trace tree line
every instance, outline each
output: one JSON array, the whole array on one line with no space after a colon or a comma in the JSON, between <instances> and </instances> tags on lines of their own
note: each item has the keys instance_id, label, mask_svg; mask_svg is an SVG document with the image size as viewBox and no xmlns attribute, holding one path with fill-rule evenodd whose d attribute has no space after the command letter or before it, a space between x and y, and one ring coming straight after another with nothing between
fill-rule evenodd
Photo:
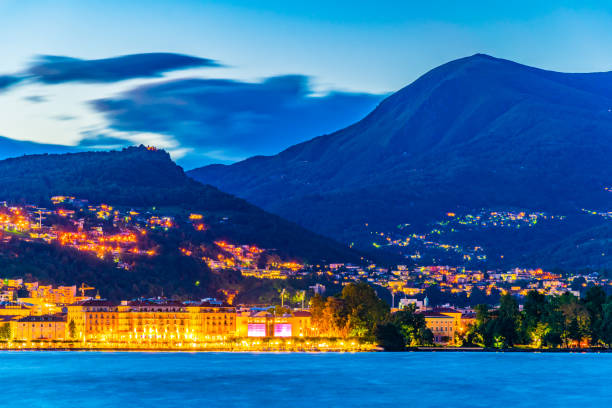
<instances>
[{"instance_id":1,"label":"tree line","mask_svg":"<svg viewBox=\"0 0 612 408\"><path fill-rule=\"evenodd\" d=\"M530 292L525 296L522 309L517 299L508 293L501 296L499 306L495 308L482 304L475 307L475 320L464 332L456 331L455 344L466 347L505 348L522 347L545 348L612 347L612 296L608 296L600 286L592 286L581 299L568 292L557 296L547 296L536 291ZM335 337L351 337L373 342L387 350L405 350L412 347L433 345L433 333L427 328L424 315L416 312L414 305L403 310L391 313L389 305L380 299L372 287L365 283L352 283L345 286L338 295L326 297L315 295L310 302L313 324L320 336Z\"/></svg>"},{"instance_id":2,"label":"tree line","mask_svg":"<svg viewBox=\"0 0 612 408\"><path fill-rule=\"evenodd\" d=\"M502 295L498 309L491 309L485 305L476 306L476 321L464 335L458 337L457 342L465 346L481 346L491 348L506 348L520 346L555 348L588 347L612 347L612 296L608 296L600 286L592 286L583 297L579 298L568 292L558 296L546 296L536 291L531 291L526 296L521 310L515 297L508 294Z\"/></svg>"},{"instance_id":3,"label":"tree line","mask_svg":"<svg viewBox=\"0 0 612 408\"><path fill-rule=\"evenodd\" d=\"M374 289L365 282L347 284L338 295L325 298L319 295L315 295L310 302L313 326L317 329L320 336L333 337L351 337L374 342L388 350L402 350L409 346L429 345L433 343L433 334L426 326L424 316L417 313L414 307L391 314L389 305L378 297Z\"/></svg>"}]
</instances>

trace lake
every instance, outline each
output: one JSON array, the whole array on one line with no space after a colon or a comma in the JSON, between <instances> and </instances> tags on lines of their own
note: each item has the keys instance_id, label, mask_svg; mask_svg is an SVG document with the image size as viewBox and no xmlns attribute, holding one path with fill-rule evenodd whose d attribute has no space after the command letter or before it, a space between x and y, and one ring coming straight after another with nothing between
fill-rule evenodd
<instances>
[{"instance_id":1,"label":"lake","mask_svg":"<svg viewBox=\"0 0 612 408\"><path fill-rule=\"evenodd\" d=\"M229 407L406 407L553 407L608 406L612 400L612 354L423 352L401 353L161 353L112 352L0 352L0 390L3 402L11 406L38 407L200 407L204 408Z\"/></svg>"}]
</instances>

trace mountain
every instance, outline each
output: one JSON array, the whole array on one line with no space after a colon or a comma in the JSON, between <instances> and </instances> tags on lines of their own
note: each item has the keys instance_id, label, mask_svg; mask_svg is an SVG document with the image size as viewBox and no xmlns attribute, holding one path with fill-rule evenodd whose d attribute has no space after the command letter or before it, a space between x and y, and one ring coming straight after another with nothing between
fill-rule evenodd
<instances>
[{"instance_id":1,"label":"mountain","mask_svg":"<svg viewBox=\"0 0 612 408\"><path fill-rule=\"evenodd\" d=\"M470 215L484 209L493 214L502 209L511 214L527 211L566 217L564 233L571 235L611 220L604 217L585 217L583 209L604 212L612 210L612 85L612 72L573 74L547 71L484 55L479 54L450 62L432 70L386 99L363 120L342 130L294 146L274 156L252 158L230 165L213 165L193 170L188 174L198 180L211 184L318 232L365 248L372 245L372 233L379 231L397 231L398 224L409 224L411 232L427 231L444 220L447 213ZM546 258L532 258L527 252L504 258L503 253L512 249L515 232L507 236L508 246L496 249L496 261L546 263ZM592 267L612 266L608 246L606 253ZM500 231L487 230L481 234L485 240L494 242ZM465 247L480 241L459 239L457 243ZM540 237L538 227L532 229L534 238ZM542 248L527 248L535 253ZM581 255L569 252L568 257Z\"/></svg>"},{"instance_id":2,"label":"mountain","mask_svg":"<svg viewBox=\"0 0 612 408\"><path fill-rule=\"evenodd\" d=\"M285 255L313 262L325 260L330 261L359 259L356 253L328 238L324 238L279 217L265 212L253 205L209 185L204 185L186 176L182 168L174 163L166 151L140 147L129 147L120 151L32 155L0 161L0 197L11 202L22 203L48 204L51 196L70 195L96 203L138 207L176 207L191 211L201 211L212 224L225 218L230 221L216 224L218 238L234 239L241 243L259 245L264 248L275 248Z\"/></svg>"},{"instance_id":3,"label":"mountain","mask_svg":"<svg viewBox=\"0 0 612 408\"><path fill-rule=\"evenodd\" d=\"M271 251L282 260L297 260L307 262L361 262L360 254L339 243L311 232L293 223L259 209L243 200L191 179L173 162L165 151L142 147L129 147L120 151L32 155L0 161L0 199L15 205L35 204L51 207L50 198L54 196L72 196L89 201L91 205L102 203L134 210L142 214L154 211L161 211L176 218L186 220L190 213L201 213L207 226L204 232L195 231L193 226L154 232L147 236L158 248L159 256L139 261L133 270L123 272L110 262L79 256L76 252L50 246L11 241L0 250L0 271L5 275L10 272L30 275L48 282L72 284L84 281L107 290L104 295L117 298L144 295L159 295L164 288L167 293L182 295L207 295L241 280L240 274L219 274L215 276L201 260L182 256L179 247L189 244L196 247L222 240L238 245L254 245Z\"/></svg>"}]
</instances>

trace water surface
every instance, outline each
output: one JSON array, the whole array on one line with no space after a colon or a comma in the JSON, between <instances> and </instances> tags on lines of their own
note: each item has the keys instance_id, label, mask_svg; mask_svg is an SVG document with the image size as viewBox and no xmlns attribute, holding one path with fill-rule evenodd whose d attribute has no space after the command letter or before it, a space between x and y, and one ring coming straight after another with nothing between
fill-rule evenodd
<instances>
[{"instance_id":1,"label":"water surface","mask_svg":"<svg viewBox=\"0 0 612 408\"><path fill-rule=\"evenodd\" d=\"M494 353L319 353L138 353L100 352L0 352L0 389L6 406L47 407L216 407L291 407L460 407L547 407L608 406L612 401L612 354Z\"/></svg>"}]
</instances>

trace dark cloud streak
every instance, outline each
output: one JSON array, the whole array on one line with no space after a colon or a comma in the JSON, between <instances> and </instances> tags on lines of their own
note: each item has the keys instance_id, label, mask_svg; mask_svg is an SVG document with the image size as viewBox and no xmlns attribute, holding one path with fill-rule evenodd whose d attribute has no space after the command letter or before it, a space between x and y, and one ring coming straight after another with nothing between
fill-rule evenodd
<instances>
[{"instance_id":1,"label":"dark cloud streak","mask_svg":"<svg viewBox=\"0 0 612 408\"><path fill-rule=\"evenodd\" d=\"M0 92L1 92L20 82L23 78L17 76L7 75L0 75Z\"/></svg>"},{"instance_id":2,"label":"dark cloud streak","mask_svg":"<svg viewBox=\"0 0 612 408\"><path fill-rule=\"evenodd\" d=\"M168 135L178 142L181 147L193 149L192 159L184 158L181 163L187 167L222 161L214 157L246 157L257 154L272 154L292 145L346 126L360 119L372 110L383 96L363 93L334 92L321 96L314 96L307 76L296 75L272 77L256 83L222 79L182 79L140 86L113 98L92 101L93 108L105 115L113 129L123 131L150 132ZM199 163L189 161L198 157Z\"/></svg>"},{"instance_id":3,"label":"dark cloud streak","mask_svg":"<svg viewBox=\"0 0 612 408\"><path fill-rule=\"evenodd\" d=\"M32 96L28 96L24 97L24 99L32 103L40 103L47 102L47 97L40 95L30 95Z\"/></svg>"},{"instance_id":4,"label":"dark cloud streak","mask_svg":"<svg viewBox=\"0 0 612 408\"><path fill-rule=\"evenodd\" d=\"M37 81L47 84L57 84L71 82L100 83L108 83L137 78L158 77L165 72L200 67L217 67L221 65L214 60L179 54L169 53L144 53L127 55L103 59L89 60L60 56L43 55L37 58L26 71L27 75Z\"/></svg>"},{"instance_id":5,"label":"dark cloud streak","mask_svg":"<svg viewBox=\"0 0 612 408\"><path fill-rule=\"evenodd\" d=\"M123 147L132 145L133 143L128 140L116 137L103 134L88 132L84 132L84 138L80 140L78 146L82 148L114 148L119 146Z\"/></svg>"}]
</instances>

